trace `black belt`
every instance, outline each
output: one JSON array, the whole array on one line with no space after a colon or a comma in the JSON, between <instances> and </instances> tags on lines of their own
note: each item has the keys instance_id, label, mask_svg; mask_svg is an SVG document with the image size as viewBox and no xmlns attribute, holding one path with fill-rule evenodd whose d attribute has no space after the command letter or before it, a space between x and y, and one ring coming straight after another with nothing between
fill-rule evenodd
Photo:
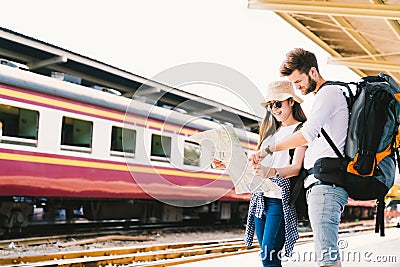
<instances>
[{"instance_id":1,"label":"black belt","mask_svg":"<svg viewBox=\"0 0 400 267\"><path fill-rule=\"evenodd\" d=\"M323 185L336 186L334 183L326 182L319 180L315 182L308 186L306 189L307 190L311 189L313 186L318 185Z\"/></svg>"}]
</instances>

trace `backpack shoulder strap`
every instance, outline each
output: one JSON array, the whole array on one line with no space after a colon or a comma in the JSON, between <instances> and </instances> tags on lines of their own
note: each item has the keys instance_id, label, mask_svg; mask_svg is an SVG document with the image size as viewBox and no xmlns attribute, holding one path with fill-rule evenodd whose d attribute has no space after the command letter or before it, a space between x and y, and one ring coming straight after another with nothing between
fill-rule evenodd
<instances>
[{"instance_id":1,"label":"backpack shoulder strap","mask_svg":"<svg viewBox=\"0 0 400 267\"><path fill-rule=\"evenodd\" d=\"M295 148L291 149L289 149L290 164L291 164L293 159ZM305 122L302 122L298 124L293 131L293 133L294 133L302 128L302 127L304 123Z\"/></svg>"},{"instance_id":2,"label":"backpack shoulder strap","mask_svg":"<svg viewBox=\"0 0 400 267\"><path fill-rule=\"evenodd\" d=\"M355 96L351 90L349 85L352 84L357 85L357 83L351 83L353 82L348 83L339 81L327 81L321 85L320 88L321 88L326 85L338 85L343 87L347 89L347 95L343 93L346 99L348 110L351 111L352 106L355 100ZM321 128L321 132L322 134L336 154L339 158L344 158L344 157L340 152L336 145L335 145L333 141L327 133L323 128Z\"/></svg>"},{"instance_id":3,"label":"backpack shoulder strap","mask_svg":"<svg viewBox=\"0 0 400 267\"><path fill-rule=\"evenodd\" d=\"M299 130L303 127L304 122L300 122L295 128L293 131L293 133L297 132Z\"/></svg>"},{"instance_id":4,"label":"backpack shoulder strap","mask_svg":"<svg viewBox=\"0 0 400 267\"><path fill-rule=\"evenodd\" d=\"M344 157L340 152L336 145L335 145L333 141L327 133L323 128L321 128L321 132L322 134L329 144L334 151L336 155L340 158L344 158Z\"/></svg>"},{"instance_id":5,"label":"backpack shoulder strap","mask_svg":"<svg viewBox=\"0 0 400 267\"><path fill-rule=\"evenodd\" d=\"M327 81L321 85L319 89L326 85L337 85L347 89L347 95L345 91L343 93L346 98L346 100L348 107L349 111L350 111L355 100L355 95L352 91L350 87L350 85L354 85L357 86L357 83L353 82L349 82L333 81Z\"/></svg>"}]
</instances>

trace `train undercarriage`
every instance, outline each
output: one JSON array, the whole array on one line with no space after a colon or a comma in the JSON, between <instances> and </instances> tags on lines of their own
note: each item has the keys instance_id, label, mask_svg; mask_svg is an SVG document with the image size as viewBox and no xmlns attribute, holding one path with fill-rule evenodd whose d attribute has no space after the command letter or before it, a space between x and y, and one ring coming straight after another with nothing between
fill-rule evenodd
<instances>
[{"instance_id":1,"label":"train undercarriage","mask_svg":"<svg viewBox=\"0 0 400 267\"><path fill-rule=\"evenodd\" d=\"M208 204L195 207L185 207L184 201L179 201L179 205L175 206L151 199L86 199L64 198L44 198L22 197L4 197L0 199L0 222L3 233L18 232L22 232L25 227L31 224L73 223L96 222L118 220L138 224L192 222L205 225L209 224L218 223L244 224L246 220L248 206L248 202L244 201L239 202L221 201L215 201ZM362 206L355 206L347 205L342 215L342 221L348 221L374 219L375 214L375 207L370 205Z\"/></svg>"},{"instance_id":2,"label":"train undercarriage","mask_svg":"<svg viewBox=\"0 0 400 267\"><path fill-rule=\"evenodd\" d=\"M3 233L18 232L23 232L25 227L32 224L71 223L98 222L105 221L116 220L139 224L163 223L194 222L198 224L231 223L243 224L246 218L248 202L215 201L209 204L193 207L172 206L156 200L148 199L84 199L62 198L43 198L21 197L9 197L0 199L0 212L1 226ZM181 200L179 204L184 204Z\"/></svg>"}]
</instances>

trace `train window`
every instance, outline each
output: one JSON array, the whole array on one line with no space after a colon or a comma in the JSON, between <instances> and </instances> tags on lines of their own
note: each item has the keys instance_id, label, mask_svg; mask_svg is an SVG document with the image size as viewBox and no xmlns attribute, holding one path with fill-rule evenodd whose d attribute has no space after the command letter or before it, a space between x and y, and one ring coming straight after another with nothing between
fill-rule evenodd
<instances>
[{"instance_id":1,"label":"train window","mask_svg":"<svg viewBox=\"0 0 400 267\"><path fill-rule=\"evenodd\" d=\"M116 156L124 156L133 157L135 152L136 140L136 131L134 130L118 127L114 126L112 127L111 142L111 155Z\"/></svg>"},{"instance_id":2,"label":"train window","mask_svg":"<svg viewBox=\"0 0 400 267\"><path fill-rule=\"evenodd\" d=\"M62 126L61 149L66 150L78 151L85 152L91 152L92 142L92 136L93 122L67 117L63 117Z\"/></svg>"},{"instance_id":3,"label":"train window","mask_svg":"<svg viewBox=\"0 0 400 267\"><path fill-rule=\"evenodd\" d=\"M171 137L163 136L155 134L152 134L151 143L151 155L153 160L166 160L170 158L171 152Z\"/></svg>"},{"instance_id":4,"label":"train window","mask_svg":"<svg viewBox=\"0 0 400 267\"><path fill-rule=\"evenodd\" d=\"M185 141L184 144L184 160L183 164L185 165L196 166L200 166L201 146L197 143L189 141Z\"/></svg>"},{"instance_id":5,"label":"train window","mask_svg":"<svg viewBox=\"0 0 400 267\"><path fill-rule=\"evenodd\" d=\"M2 136L1 143L19 144L31 146L37 146L39 113L38 111L21 108L8 105L0 104L0 121L2 124Z\"/></svg>"}]
</instances>

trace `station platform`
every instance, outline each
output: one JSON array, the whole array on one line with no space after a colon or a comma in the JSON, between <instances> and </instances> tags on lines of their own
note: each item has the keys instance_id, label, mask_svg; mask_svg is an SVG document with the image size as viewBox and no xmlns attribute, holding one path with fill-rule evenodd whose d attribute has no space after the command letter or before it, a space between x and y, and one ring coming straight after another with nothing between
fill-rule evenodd
<instances>
[{"instance_id":1,"label":"station platform","mask_svg":"<svg viewBox=\"0 0 400 267\"><path fill-rule=\"evenodd\" d=\"M381 237L372 231L364 232L360 232L356 234L340 234L338 243L341 248L341 259L343 267L358 267L362 266L381 267L400 267L400 228L387 228L385 231L385 237ZM205 266L210 267L239 267L262 266L258 252L254 252L244 254L219 258L211 260L200 261L179 265L182 267L201 267ZM303 244L296 244L294 251L294 256L290 259L283 257L282 266L287 267L313 267L318 266L315 260L313 242Z\"/></svg>"}]
</instances>

